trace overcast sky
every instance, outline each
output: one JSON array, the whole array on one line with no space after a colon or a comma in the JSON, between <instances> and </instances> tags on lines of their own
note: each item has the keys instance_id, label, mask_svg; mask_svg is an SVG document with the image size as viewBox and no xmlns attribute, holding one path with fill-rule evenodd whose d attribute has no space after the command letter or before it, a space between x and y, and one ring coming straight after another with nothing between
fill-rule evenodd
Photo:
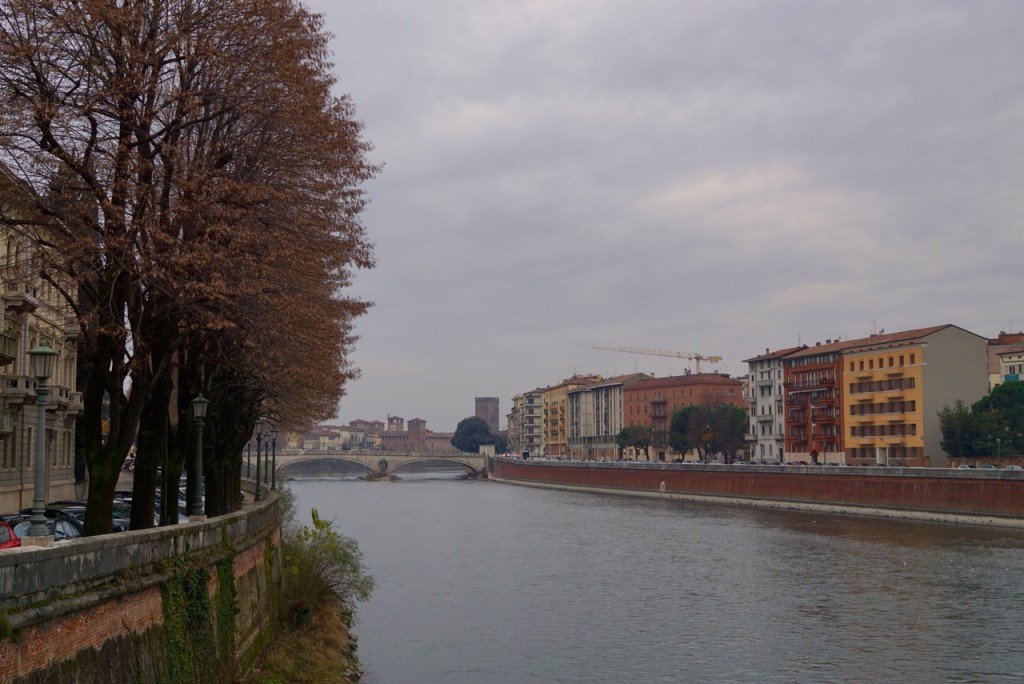
<instances>
[{"instance_id":1,"label":"overcast sky","mask_svg":"<svg viewBox=\"0 0 1024 684\"><path fill-rule=\"evenodd\" d=\"M1024 4L1018 0L896 2L615 0L372 0L345 2L312 1L331 31L340 92L351 94L383 172L366 187L372 203L364 216L380 265L358 276L355 293L376 305L356 326L361 339L353 357L364 377L350 385L338 418L423 417L431 430L449 430L473 411L473 396L499 396L504 417L514 394L578 373L683 372L686 362L592 350L594 344L646 347L722 355L724 373L745 373L742 359L776 347L949 322L987 336L1024 325Z\"/></svg>"}]
</instances>

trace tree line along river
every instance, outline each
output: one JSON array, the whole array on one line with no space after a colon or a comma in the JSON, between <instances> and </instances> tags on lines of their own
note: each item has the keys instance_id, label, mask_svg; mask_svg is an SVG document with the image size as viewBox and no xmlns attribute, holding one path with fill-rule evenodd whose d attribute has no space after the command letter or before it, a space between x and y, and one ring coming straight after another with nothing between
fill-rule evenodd
<instances>
[{"instance_id":1,"label":"tree line along river","mask_svg":"<svg viewBox=\"0 0 1024 684\"><path fill-rule=\"evenodd\" d=\"M792 681L957 682L1024 681L1024 531L884 520L548 490L482 481L465 481L434 473L382 484L351 480L289 481L305 520L313 506L359 543L378 586L372 599L358 607L355 629L367 684L419 682L788 682Z\"/></svg>"}]
</instances>

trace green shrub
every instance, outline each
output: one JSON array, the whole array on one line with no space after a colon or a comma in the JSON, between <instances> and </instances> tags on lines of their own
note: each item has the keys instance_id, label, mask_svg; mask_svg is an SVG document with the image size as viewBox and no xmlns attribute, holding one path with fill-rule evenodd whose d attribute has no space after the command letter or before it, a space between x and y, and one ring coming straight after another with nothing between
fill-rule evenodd
<instances>
[{"instance_id":1,"label":"green shrub","mask_svg":"<svg viewBox=\"0 0 1024 684\"><path fill-rule=\"evenodd\" d=\"M366 600L370 595L374 585L372 577L366 574L361 553L356 542L333 529L332 521L321 519L315 507L312 511L312 526L299 528L287 537L283 544L283 575L282 608L284 618L296 626L305 624L326 601L333 601L349 610L355 601Z\"/></svg>"}]
</instances>

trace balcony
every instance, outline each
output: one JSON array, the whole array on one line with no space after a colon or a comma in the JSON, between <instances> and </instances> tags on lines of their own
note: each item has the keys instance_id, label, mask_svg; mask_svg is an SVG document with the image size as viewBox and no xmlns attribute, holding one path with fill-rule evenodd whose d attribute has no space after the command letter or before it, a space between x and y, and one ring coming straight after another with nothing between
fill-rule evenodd
<instances>
[{"instance_id":1,"label":"balcony","mask_svg":"<svg viewBox=\"0 0 1024 684\"><path fill-rule=\"evenodd\" d=\"M65 338L71 340L76 340L80 338L81 334L81 329L77 317L73 316L68 316L64 318L63 331Z\"/></svg>"},{"instance_id":2,"label":"balcony","mask_svg":"<svg viewBox=\"0 0 1024 684\"><path fill-rule=\"evenodd\" d=\"M27 376L8 376L3 378L0 384L0 394L7 399L8 404L13 403L21 403L35 398L35 380Z\"/></svg>"},{"instance_id":3,"label":"balcony","mask_svg":"<svg viewBox=\"0 0 1024 684\"><path fill-rule=\"evenodd\" d=\"M835 378L827 377L825 378L820 378L818 382L819 385L827 387L831 387L835 386L836 382Z\"/></svg>"},{"instance_id":4,"label":"balcony","mask_svg":"<svg viewBox=\"0 0 1024 684\"><path fill-rule=\"evenodd\" d=\"M11 363L16 359L17 351L17 345L14 337L6 334L0 334L0 366L5 366Z\"/></svg>"},{"instance_id":5,"label":"balcony","mask_svg":"<svg viewBox=\"0 0 1024 684\"><path fill-rule=\"evenodd\" d=\"M665 396L661 395L658 395L651 398L651 404L665 404L667 400Z\"/></svg>"},{"instance_id":6,"label":"balcony","mask_svg":"<svg viewBox=\"0 0 1024 684\"><path fill-rule=\"evenodd\" d=\"M27 280L18 278L6 281L4 291L5 307L18 313L28 313L36 311L39 305L34 289Z\"/></svg>"}]
</instances>

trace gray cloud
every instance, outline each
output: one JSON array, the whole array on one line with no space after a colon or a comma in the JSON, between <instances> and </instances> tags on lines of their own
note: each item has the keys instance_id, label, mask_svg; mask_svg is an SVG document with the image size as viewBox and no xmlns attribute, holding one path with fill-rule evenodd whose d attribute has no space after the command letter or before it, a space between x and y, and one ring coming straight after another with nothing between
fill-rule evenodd
<instances>
[{"instance_id":1,"label":"gray cloud","mask_svg":"<svg viewBox=\"0 0 1024 684\"><path fill-rule=\"evenodd\" d=\"M373 202L364 219L377 245L379 268L360 275L355 290L378 304L357 326L362 339L353 358L365 375L351 386L338 414L342 418L421 415L433 429L446 429L471 412L474 393L501 396L504 413L513 394L578 371L611 373L643 368L663 374L683 367L670 361L592 351L591 344L623 344L723 354L727 371L742 372L741 359L769 346L866 333L874 322L891 330L951 321L985 335L1024 321L1019 271L1024 245L1022 193L1024 146L1024 43L1019 39L1024 7L1017 2L743 2L479 1L327 3L319 0L310 4L327 15L341 89L352 94L385 171L367 186Z\"/></svg>"}]
</instances>

